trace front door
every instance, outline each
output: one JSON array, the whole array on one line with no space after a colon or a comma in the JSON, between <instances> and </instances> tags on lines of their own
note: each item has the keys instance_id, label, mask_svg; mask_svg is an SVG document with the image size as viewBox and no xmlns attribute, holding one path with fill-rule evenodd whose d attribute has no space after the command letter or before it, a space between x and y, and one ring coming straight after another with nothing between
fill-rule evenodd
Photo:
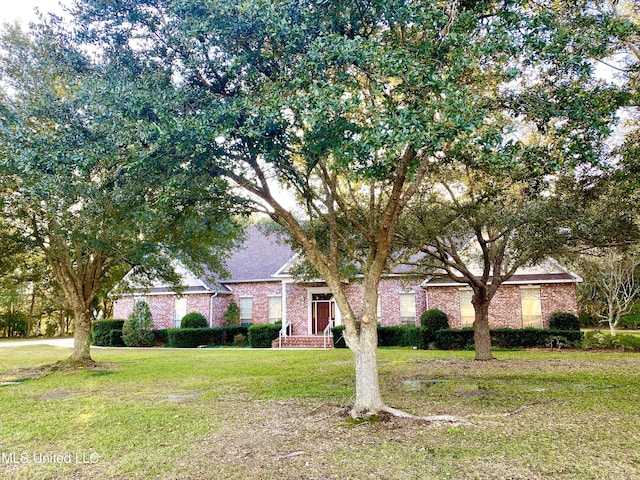
<instances>
[{"instance_id":1,"label":"front door","mask_svg":"<svg viewBox=\"0 0 640 480\"><path fill-rule=\"evenodd\" d=\"M335 309L333 300L331 294L314 294L312 297L312 334L322 334L331 321L335 319Z\"/></svg>"}]
</instances>

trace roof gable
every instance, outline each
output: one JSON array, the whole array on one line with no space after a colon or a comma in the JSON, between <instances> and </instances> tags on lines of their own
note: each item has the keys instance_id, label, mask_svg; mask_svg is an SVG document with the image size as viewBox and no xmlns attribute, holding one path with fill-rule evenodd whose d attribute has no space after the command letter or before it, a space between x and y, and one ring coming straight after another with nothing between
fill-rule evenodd
<instances>
[{"instance_id":1,"label":"roof gable","mask_svg":"<svg viewBox=\"0 0 640 480\"><path fill-rule=\"evenodd\" d=\"M230 283L273 279L274 275L295 255L290 246L282 241L276 234L265 233L265 228L261 225L253 225L246 230L246 238L239 248L233 251L225 263L230 276L220 280L224 283Z\"/></svg>"}]
</instances>

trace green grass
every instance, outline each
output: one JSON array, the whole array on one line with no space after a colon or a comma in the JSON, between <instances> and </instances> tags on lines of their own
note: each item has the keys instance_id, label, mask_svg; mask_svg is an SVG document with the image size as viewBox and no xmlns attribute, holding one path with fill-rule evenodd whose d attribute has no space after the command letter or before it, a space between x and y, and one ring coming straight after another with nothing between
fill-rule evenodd
<instances>
[{"instance_id":1,"label":"green grass","mask_svg":"<svg viewBox=\"0 0 640 480\"><path fill-rule=\"evenodd\" d=\"M389 405L420 415L450 414L464 419L469 424L441 425L387 418L368 422L346 422L345 409L353 399L353 366L349 350L312 351L117 349L94 349L93 356L100 364L97 370L72 372L57 371L38 377L38 371L22 371L68 357L69 350L45 346L0 348L0 375L3 381L18 381L0 388L0 452L6 455L0 467L0 478L33 479L88 478L92 479L309 478L515 478L529 479L542 478L640 478L640 452L636 447L640 432L640 354L551 351L499 351L494 362L473 362L473 352L414 351L406 349L379 349L382 392ZM33 454L73 454L72 463L33 463ZM8 454L27 454L28 462L7 463Z\"/></svg>"}]
</instances>

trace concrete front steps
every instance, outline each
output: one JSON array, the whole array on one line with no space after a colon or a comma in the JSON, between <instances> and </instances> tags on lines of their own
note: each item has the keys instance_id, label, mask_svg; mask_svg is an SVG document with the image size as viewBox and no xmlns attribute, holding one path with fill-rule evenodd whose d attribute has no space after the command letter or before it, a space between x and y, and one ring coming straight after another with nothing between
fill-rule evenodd
<instances>
[{"instance_id":1,"label":"concrete front steps","mask_svg":"<svg viewBox=\"0 0 640 480\"><path fill-rule=\"evenodd\" d=\"M294 336L281 337L281 345L278 338L272 341L272 348L278 348L281 346L283 348L300 348L321 349L325 348L324 337L315 335L298 335ZM333 338L331 337L327 339L326 348L333 348Z\"/></svg>"}]
</instances>

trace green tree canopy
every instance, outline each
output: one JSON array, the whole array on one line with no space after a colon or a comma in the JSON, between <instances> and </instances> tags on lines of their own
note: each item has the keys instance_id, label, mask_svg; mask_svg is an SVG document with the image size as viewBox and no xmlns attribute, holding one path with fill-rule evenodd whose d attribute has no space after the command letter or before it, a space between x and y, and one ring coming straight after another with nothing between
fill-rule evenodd
<instances>
[{"instance_id":1,"label":"green tree canopy","mask_svg":"<svg viewBox=\"0 0 640 480\"><path fill-rule=\"evenodd\" d=\"M0 73L0 191L3 219L11 228L0 232L3 241L42 253L75 318L75 348L71 361L90 362L89 346L92 303L98 293L104 294L130 269L143 276L159 275L173 282L179 282L167 257L176 255L195 268L206 262L215 270L221 268L221 252L230 247L238 233L231 216L236 209L232 203L219 201L227 193L225 180L194 174L189 167L190 159L198 156L198 152L177 150L179 129L168 129L181 114L181 105L170 86L171 70L135 60L120 50L117 58L107 50L91 53L84 50L54 20L25 33L17 27L8 28L1 36Z\"/></svg>"},{"instance_id":2,"label":"green tree canopy","mask_svg":"<svg viewBox=\"0 0 640 480\"><path fill-rule=\"evenodd\" d=\"M330 286L346 326L345 335L356 364L356 395L353 414L387 410L378 388L376 353L376 308L379 277L407 253L393 248L402 215L435 166L452 162L510 170L523 161L532 169L554 171L569 156L575 164L596 159L599 147L592 133L607 130L610 117L600 109L611 97L605 85L585 83L591 68L583 50L590 47L559 21L554 12L528 1L416 2L397 0L358 2L233 0L178 2L167 0L79 0L76 5L84 21L86 38L113 50L135 42L137 55L148 60L161 59L160 69L172 69L176 93L193 97L180 128L190 136L179 144L186 149L214 148L211 157L192 162L215 177L222 175L239 189L255 210L269 214L303 250L306 260ZM353 308L347 297L342 280L344 264L357 263L364 287L364 308ZM302 225L279 199L275 185L295 193L307 217ZM540 144L523 141L519 133L524 129L546 141Z\"/></svg>"}]
</instances>

